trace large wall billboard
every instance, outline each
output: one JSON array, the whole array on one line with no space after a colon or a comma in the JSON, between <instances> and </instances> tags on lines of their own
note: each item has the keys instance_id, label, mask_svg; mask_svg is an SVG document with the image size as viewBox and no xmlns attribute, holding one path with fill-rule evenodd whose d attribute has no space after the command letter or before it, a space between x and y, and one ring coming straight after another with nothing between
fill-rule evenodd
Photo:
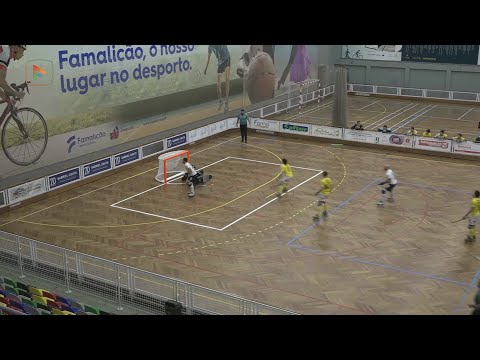
<instances>
[{"instance_id":1,"label":"large wall billboard","mask_svg":"<svg viewBox=\"0 0 480 360\"><path fill-rule=\"evenodd\" d=\"M0 45L0 70L5 74L8 84L20 85L29 82L29 94L25 93L23 100L15 105L20 111L13 117L8 111L0 129L6 128L5 135L0 138L0 179L100 150L166 130L273 98L286 91L291 84L318 77L314 66L318 63L316 46L306 45L27 45L25 50L20 46ZM2 104L0 111L6 109Z\"/></svg>"}]
</instances>

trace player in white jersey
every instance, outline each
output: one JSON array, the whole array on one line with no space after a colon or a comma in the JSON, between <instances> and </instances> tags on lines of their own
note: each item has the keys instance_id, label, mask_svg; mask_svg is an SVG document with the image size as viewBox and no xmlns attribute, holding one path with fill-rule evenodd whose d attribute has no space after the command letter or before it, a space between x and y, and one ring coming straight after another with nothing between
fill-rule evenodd
<instances>
[{"instance_id":1,"label":"player in white jersey","mask_svg":"<svg viewBox=\"0 0 480 360\"><path fill-rule=\"evenodd\" d=\"M212 175L205 176L203 170L196 171L196 167L189 163L187 158L184 158L183 161L186 171L182 180L186 180L187 185L189 186L189 190L188 195L190 198L195 196L194 186L200 183L204 184L208 182L212 177Z\"/></svg>"},{"instance_id":2,"label":"player in white jersey","mask_svg":"<svg viewBox=\"0 0 480 360\"><path fill-rule=\"evenodd\" d=\"M381 198L377 203L378 206L384 206L384 200L387 199L392 202L394 201L393 196L393 190L397 184L398 183L394 173L390 166L385 166L384 169L386 172L386 180L382 181L379 185L389 184L388 185L388 186L380 191L382 195Z\"/></svg>"},{"instance_id":3,"label":"player in white jersey","mask_svg":"<svg viewBox=\"0 0 480 360\"><path fill-rule=\"evenodd\" d=\"M195 168L189 163L187 158L184 158L183 161L186 171L187 178L186 180L189 187L189 191L188 196L191 197L195 196L194 185L197 182L195 181L198 176L198 174Z\"/></svg>"}]
</instances>

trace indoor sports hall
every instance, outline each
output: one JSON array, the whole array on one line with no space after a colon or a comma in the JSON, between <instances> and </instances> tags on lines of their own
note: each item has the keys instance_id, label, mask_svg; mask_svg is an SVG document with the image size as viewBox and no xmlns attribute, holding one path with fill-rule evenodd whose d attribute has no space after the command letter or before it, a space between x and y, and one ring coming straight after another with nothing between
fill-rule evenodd
<instances>
[{"instance_id":1,"label":"indoor sports hall","mask_svg":"<svg viewBox=\"0 0 480 360\"><path fill-rule=\"evenodd\" d=\"M466 84L461 92L453 80L443 89L427 87L430 83L410 85L416 62L392 61L396 70L407 69L411 79L403 74L404 85L380 83L371 85L387 62L375 59L373 54L391 50L366 48L363 59L344 58L346 45L307 46L315 74L306 80L294 81L294 64L290 64L288 83L270 99L256 100L266 79L249 82L257 62L270 53L267 47L252 52L253 45L245 47L251 62L243 67L244 84L232 85L229 111L219 110L214 81L199 92L212 91L211 100L171 110L166 117L176 128L161 121L131 129L106 134L106 138L129 135L128 141L101 148L99 138L89 151L85 145L76 157L48 164L41 160L0 179L3 203L0 209L0 266L15 274L14 282L28 284L33 278L43 290L54 285L74 297L93 296L112 307L115 314L137 313L162 314L176 310L184 314L214 314L393 315L416 314L441 315L470 314L480 274L480 253L478 241L464 241L469 232L469 220L464 218L479 187L480 123L479 95ZM332 180L327 217L314 222L321 182L326 171ZM183 157L211 181L195 184L195 196L189 198ZM393 192L394 199L380 206L386 165L393 170L398 183ZM287 159L294 175L284 192L279 192L282 159ZM237 124L241 107L249 114L248 141L242 141ZM339 52L334 64L322 65L322 51ZM456 80L454 69L444 60L434 67ZM275 89L286 70L276 61ZM379 73L358 75L363 66L374 68L378 63ZM211 50L216 72L217 60L224 50ZM287 68L289 52L299 45L284 49ZM79 130L75 130L76 151L80 143ZM359 120L364 130L351 129ZM9 312L23 313L20 304ZM49 139L47 150L60 134ZM418 134L406 135L413 126ZM227 45L232 54L237 45ZM477 74L478 65L474 63L472 73ZM423 136L429 128L433 137ZM238 74L236 61L231 69ZM436 136L443 129L445 137Z\"/></svg>"}]
</instances>

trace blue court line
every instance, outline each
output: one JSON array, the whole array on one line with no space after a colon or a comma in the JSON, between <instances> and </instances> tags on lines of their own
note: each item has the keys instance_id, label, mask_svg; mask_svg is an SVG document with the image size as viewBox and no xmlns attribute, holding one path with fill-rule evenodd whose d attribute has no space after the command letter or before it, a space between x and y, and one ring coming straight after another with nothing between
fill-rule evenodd
<instances>
[{"instance_id":1,"label":"blue court line","mask_svg":"<svg viewBox=\"0 0 480 360\"><path fill-rule=\"evenodd\" d=\"M475 275L472 280L467 289L465 290L461 300L454 311L456 313L461 310L464 309L467 297L473 288L474 288L477 281L480 276L480 269Z\"/></svg>"},{"instance_id":2,"label":"blue court line","mask_svg":"<svg viewBox=\"0 0 480 360\"><path fill-rule=\"evenodd\" d=\"M373 185L378 183L379 179L374 179L363 188L352 195L346 200L342 203L336 207L329 213L330 215L352 202L355 198L359 196L366 191ZM287 243L288 246L291 246L294 242L302 237L316 227L316 226L312 224L306 228L301 232L298 234Z\"/></svg>"},{"instance_id":3,"label":"blue court line","mask_svg":"<svg viewBox=\"0 0 480 360\"><path fill-rule=\"evenodd\" d=\"M414 275L455 284L462 286L469 286L468 283L420 272L408 269L401 268L379 263L377 263L366 260L350 255L339 255L338 252L325 252L321 250L307 247L301 245L293 244L299 239L316 227L315 225L310 225L290 240L288 241L287 246L299 249L307 252L334 256L340 260L350 261L367 264L367 265L376 266L395 271L407 273ZM332 214L350 203L357 197L366 191L375 184L378 184L379 179L374 179L360 190L355 193L342 203L333 209L329 214ZM476 278L471 282L474 283ZM480 276L480 272L476 274ZM411 183L410 183L412 185L416 185Z\"/></svg>"}]
</instances>

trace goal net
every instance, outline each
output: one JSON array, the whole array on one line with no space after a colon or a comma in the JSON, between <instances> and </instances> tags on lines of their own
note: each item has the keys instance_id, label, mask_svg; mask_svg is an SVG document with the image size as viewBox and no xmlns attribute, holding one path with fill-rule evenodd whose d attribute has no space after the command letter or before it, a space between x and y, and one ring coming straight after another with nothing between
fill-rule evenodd
<instances>
[{"instance_id":1,"label":"goal net","mask_svg":"<svg viewBox=\"0 0 480 360\"><path fill-rule=\"evenodd\" d=\"M190 163L190 151L186 150L176 150L178 151L173 151L162 154L158 157L159 163L159 169L157 174L154 178L159 182L164 183L166 187L168 181L176 179L180 177L185 173L185 169L183 164L182 159L186 157Z\"/></svg>"}]
</instances>

